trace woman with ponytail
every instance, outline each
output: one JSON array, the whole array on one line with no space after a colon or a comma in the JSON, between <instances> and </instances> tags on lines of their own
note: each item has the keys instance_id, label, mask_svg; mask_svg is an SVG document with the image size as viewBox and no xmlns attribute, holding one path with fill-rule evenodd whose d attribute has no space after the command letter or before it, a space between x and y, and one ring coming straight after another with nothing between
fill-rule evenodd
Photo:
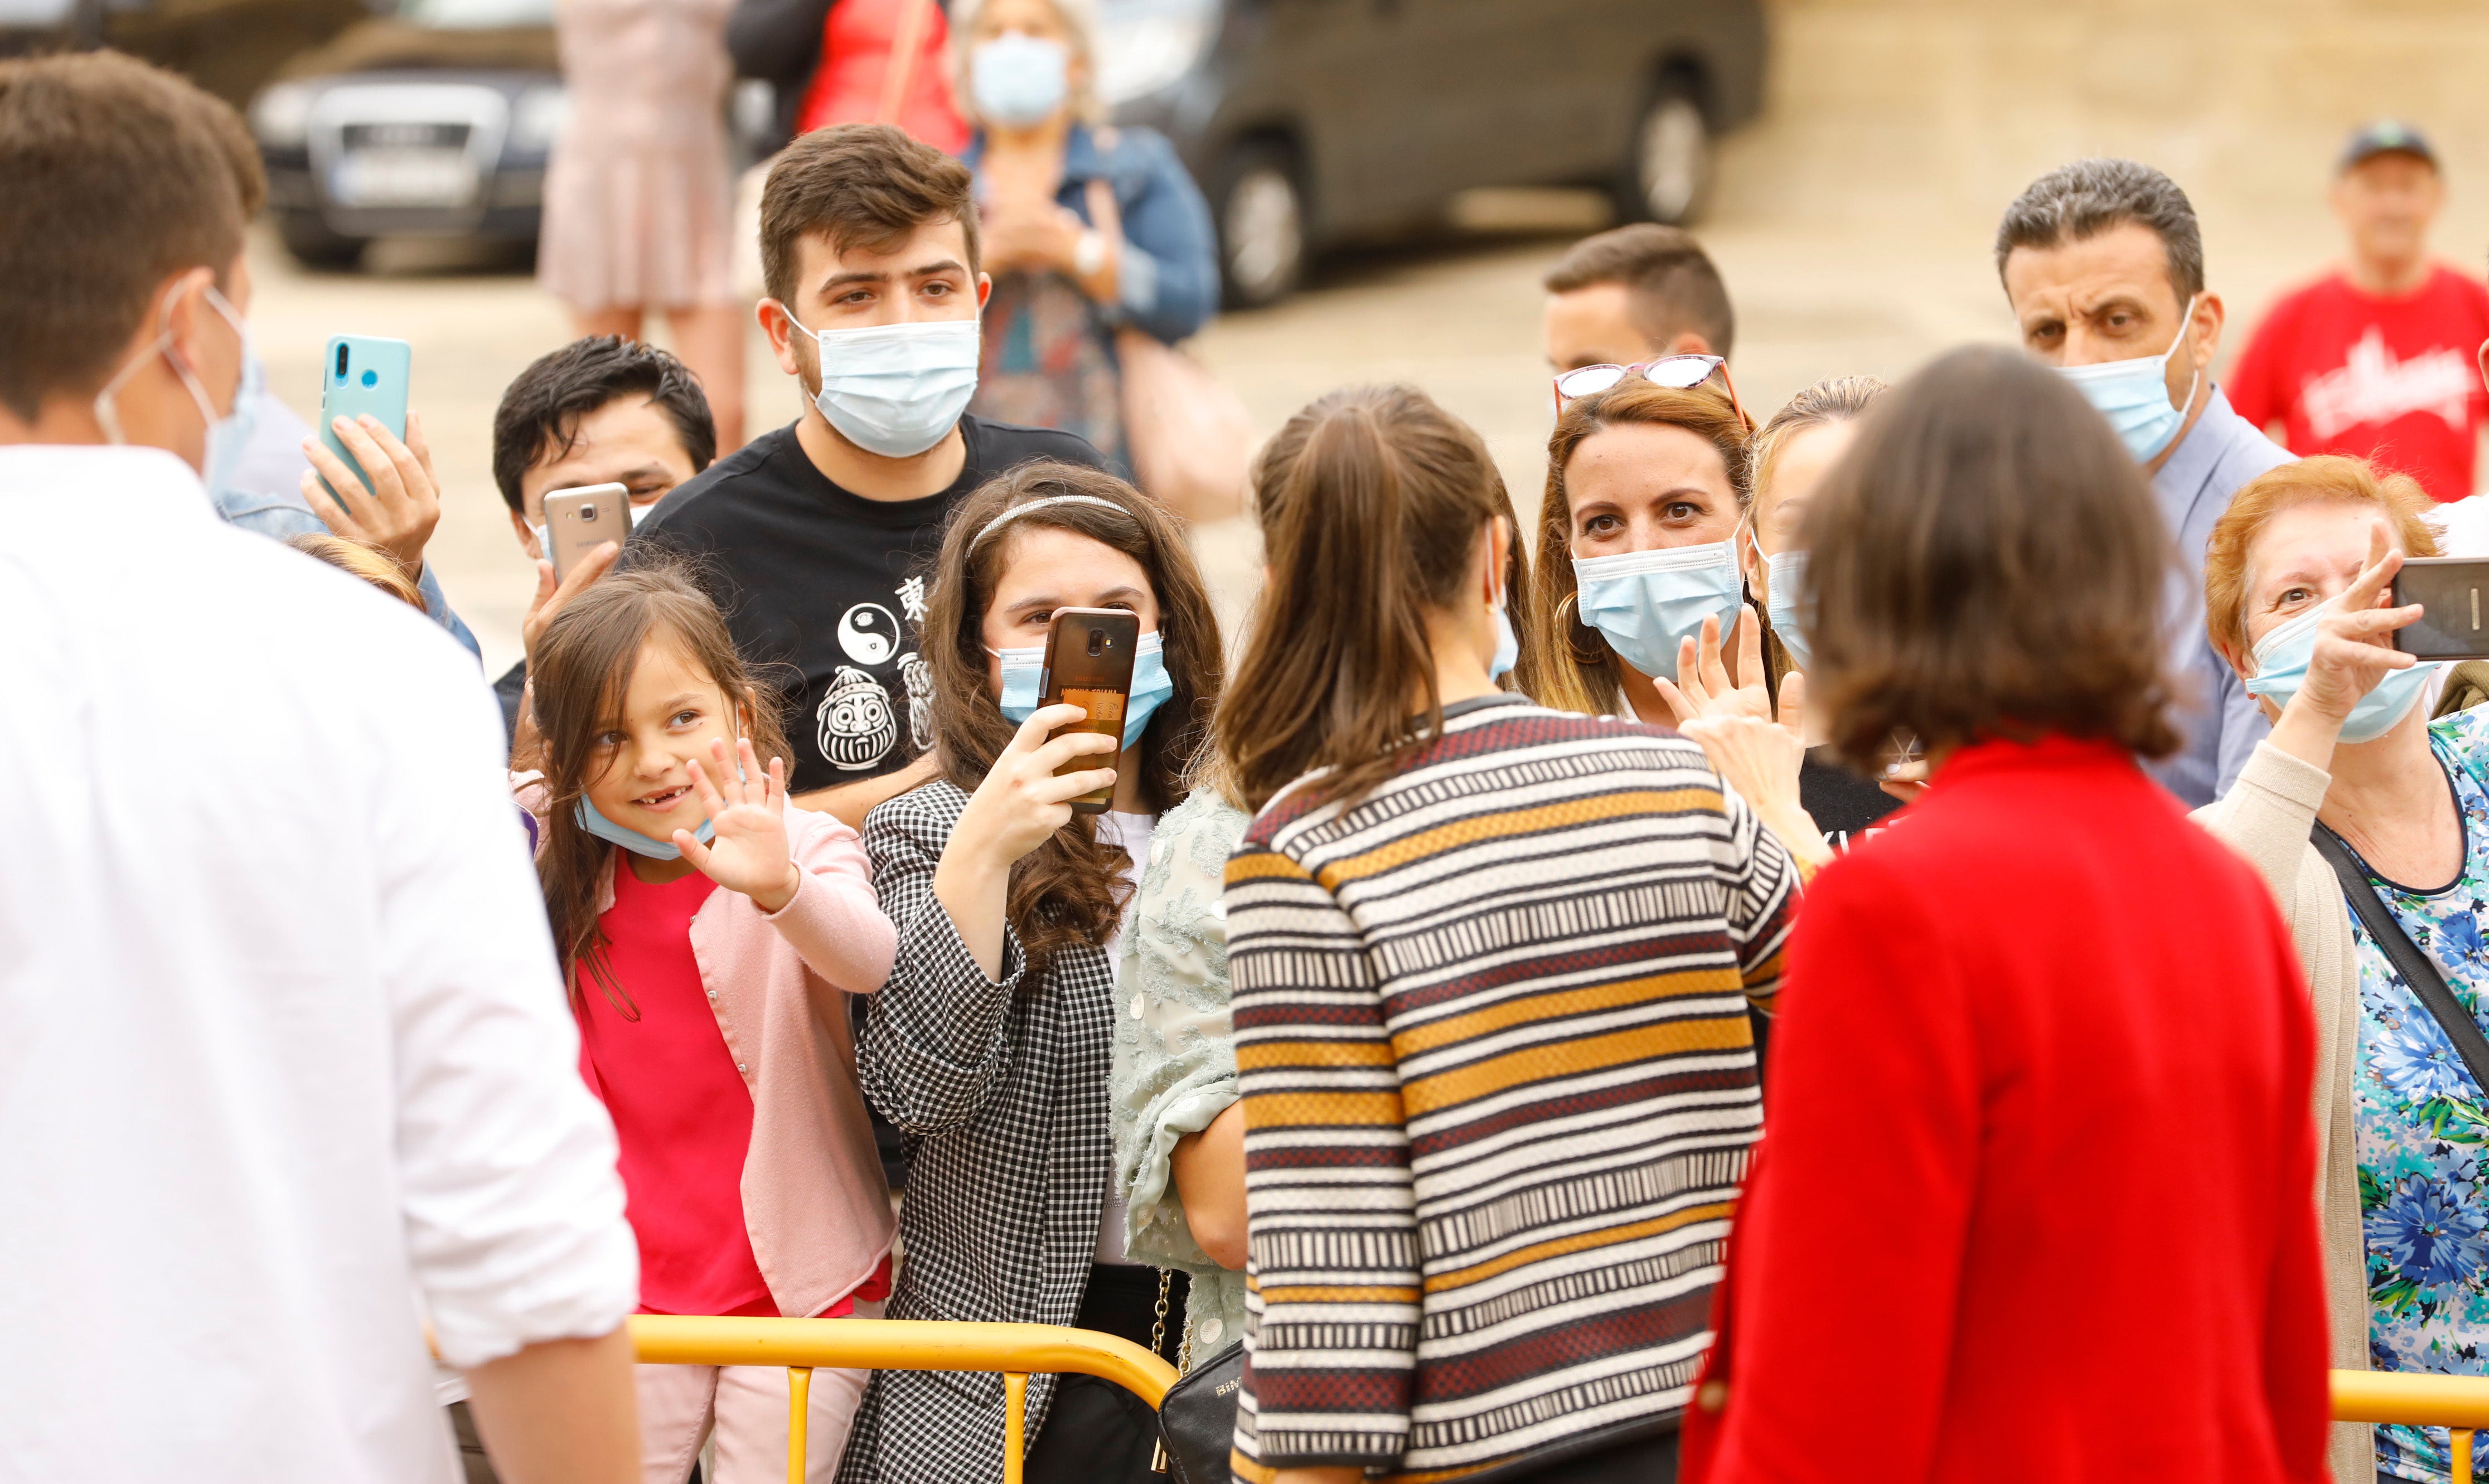
<instances>
[{"instance_id":1,"label":"woman with ponytail","mask_svg":"<svg viewBox=\"0 0 2489 1484\"><path fill-rule=\"evenodd\" d=\"M1704 1343L1709 1291L1761 1107L1747 1009L1773 997L1799 879L1789 854L1715 775L1698 747L1656 726L1546 709L1497 685L1516 654L1508 610L1527 598L1502 482L1477 434L1411 387L1338 391L1298 414L1264 452L1255 474L1270 577L1216 733L1242 803L1258 812L1228 866L1224 898L1247 1171L1248 1356L1237 1433L1240 1477L1324 1484L1379 1473L1644 1481L1674 1477L1674 1435Z\"/></svg>"}]
</instances>

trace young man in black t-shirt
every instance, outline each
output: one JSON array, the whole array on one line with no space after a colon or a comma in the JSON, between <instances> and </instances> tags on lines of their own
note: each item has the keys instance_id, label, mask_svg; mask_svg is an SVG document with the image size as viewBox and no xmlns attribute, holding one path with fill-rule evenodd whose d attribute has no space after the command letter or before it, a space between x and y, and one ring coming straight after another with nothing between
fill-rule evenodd
<instances>
[{"instance_id":1,"label":"young man in black t-shirt","mask_svg":"<svg viewBox=\"0 0 2489 1484\"><path fill-rule=\"evenodd\" d=\"M988 478L1035 458L1104 467L1097 451L1074 434L1000 424L964 414L979 361L978 316L992 285L982 270L969 172L956 160L885 126L845 126L802 136L773 165L762 198L761 251L768 296L758 309L782 368L801 385L806 405L796 422L764 435L668 496L634 531L631 549L676 552L701 560L745 660L773 668L786 690L793 800L860 827L872 807L932 778L928 667L917 646L925 598L922 578L955 502Z\"/></svg>"}]
</instances>

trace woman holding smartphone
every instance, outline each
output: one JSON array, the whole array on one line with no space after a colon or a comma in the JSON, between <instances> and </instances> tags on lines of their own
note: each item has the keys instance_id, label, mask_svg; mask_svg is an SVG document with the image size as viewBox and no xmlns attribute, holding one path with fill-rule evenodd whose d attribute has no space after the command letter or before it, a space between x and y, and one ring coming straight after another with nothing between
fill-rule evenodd
<instances>
[{"instance_id":1,"label":"woman holding smartphone","mask_svg":"<svg viewBox=\"0 0 2489 1484\"><path fill-rule=\"evenodd\" d=\"M1237 1430L1240 1474L1293 1484L1345 1484L1376 1472L1604 1481L1670 1478L1730 1210L1761 1117L1747 1009L1773 997L1798 880L1790 856L1688 742L1655 726L1548 709L1498 687L1517 649L1506 609L1517 563L1498 473L1478 435L1412 387L1335 392L1302 411L1271 442L1255 473L1270 582L1217 728L1221 756L1253 820L1226 870L1224 900L1247 1174L1248 1358Z\"/></svg>"},{"instance_id":2,"label":"woman holding smartphone","mask_svg":"<svg viewBox=\"0 0 2489 1484\"><path fill-rule=\"evenodd\" d=\"M1111 474L1038 462L987 483L954 513L931 577L924 627L940 778L873 810L864 835L884 907L900 930L896 966L865 1016L858 1055L867 1097L910 1136L909 1176L901 1221L907 1259L887 1311L894 1318L1076 1324L1175 1355L1186 1282L1126 1259L1126 1213L1113 1203L1107 1091L1123 922L1159 813L1184 799L1220 688L1220 645L1211 606L1182 531L1161 508ZM993 1374L879 1372L857 1421L844 1477L988 1480L998 1475L1004 1388ZM1147 1405L1094 1378L1036 1376L1027 1389L1028 1480L1089 1483L1150 1477L1156 1424ZM1131 613L1141 637L1120 738L1057 729L1086 719L1080 706L1041 706L1040 672L1055 614L1070 608ZM1111 787L1105 813L1075 813L1075 799Z\"/></svg>"},{"instance_id":3,"label":"woman holding smartphone","mask_svg":"<svg viewBox=\"0 0 2489 1484\"><path fill-rule=\"evenodd\" d=\"M2418 606L2393 607L2390 589L2403 558L2437 556L2425 493L2412 480L2344 457L2317 457L2274 469L2241 488L2207 543L2207 620L2214 641L2274 724L2228 793L2194 817L2255 863L2275 896L2305 968L2317 1023L2318 1199L2334 1366L2481 1375L2489 1297L2479 1234L2489 1227L2489 1187L2475 1145L2446 1135L2488 1100L2446 1030L2354 908L2343 879L2314 842L2323 838L2348 851L2372 907L2382 904L2465 1007L2489 1006L2489 954L2481 947L2489 901L2489 709L2463 710L2430 723L2425 703L2432 666L2392 648L2394 634L2422 617ZM2444 1429L2389 1426L2369 1427L2338 1424L2330 1460L2336 1479L2449 1477L2448 1440Z\"/></svg>"}]
</instances>

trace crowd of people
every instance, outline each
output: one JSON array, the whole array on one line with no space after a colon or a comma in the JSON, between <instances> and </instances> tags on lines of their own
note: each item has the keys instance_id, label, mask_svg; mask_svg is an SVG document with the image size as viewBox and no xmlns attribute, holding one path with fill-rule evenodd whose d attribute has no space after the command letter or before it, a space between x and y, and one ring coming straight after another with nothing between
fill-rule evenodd
<instances>
[{"instance_id":1,"label":"crowd of people","mask_svg":"<svg viewBox=\"0 0 2489 1484\"><path fill-rule=\"evenodd\" d=\"M243 454L275 427L250 341L244 229L266 187L231 112L177 78L107 53L0 66L0 765L23 784L21 845L0 868L1 1477L447 1480L469 1478L743 1484L788 1470L790 1379L776 1366L632 1365L631 1313L1073 1324L1220 1377L1238 1480L2239 1479L2448 1479L2444 1430L2329 1423L2328 1367L2488 1374L2489 718L2393 642L2401 563L2440 553L2430 498L2465 494L2488 389L2411 391L2481 290L2418 254L2438 164L2410 129L2363 129L2338 166L2355 264L2274 312L2227 396L2211 376L2225 321L2187 195L2145 164L2087 158L2042 176L2005 210L1994 263L2023 343L1948 353L1899 384L1831 375L1759 419L1728 374L1736 323L1720 272L1685 232L1633 225L1581 243L1546 278L1555 417L1534 529L1474 431L1415 385L1343 387L1291 416L1250 468L1266 582L1242 636L1222 637L1178 508L1135 483L1112 376L1117 335L1184 336L1213 304L1206 219L1161 143L1096 124L1077 7L992 0L963 11L965 158L883 123L815 128L776 157L758 203L763 323L803 412L744 442L740 396L613 319L525 369L493 422L493 474L538 575L518 666L489 681L423 554L442 506L420 423L345 422L300 447L300 504L239 497ZM992 1373L815 1371L801 1478L999 1480L1007 1388ZM1036 1376L1027 1384L1024 1478L1061 1484L1163 1477L1168 1443L1149 1404L1097 1378ZM1129 613L1141 638L1119 738L1046 697L1047 635L1064 610ZM554 575L545 496L615 481L643 510L634 533ZM599 209L667 215L663 191Z\"/></svg>"}]
</instances>

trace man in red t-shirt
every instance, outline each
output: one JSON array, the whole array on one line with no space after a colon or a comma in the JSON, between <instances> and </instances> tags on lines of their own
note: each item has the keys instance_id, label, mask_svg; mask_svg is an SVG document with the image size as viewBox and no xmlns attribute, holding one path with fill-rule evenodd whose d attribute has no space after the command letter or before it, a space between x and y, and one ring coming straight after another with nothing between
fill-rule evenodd
<instances>
[{"instance_id":1,"label":"man in red t-shirt","mask_svg":"<svg viewBox=\"0 0 2489 1484\"><path fill-rule=\"evenodd\" d=\"M2278 300L2256 328L2224 386L2238 412L2302 456L2334 452L2363 457L2415 476L2437 501L2453 501L2473 494L2479 433L2489 411L2475 357L2489 335L2489 288L2426 255L2426 237L2444 198L2437 159L2427 140L2407 126L2379 122L2356 133L2344 153L2330 198L2351 238L2347 264Z\"/></svg>"}]
</instances>

